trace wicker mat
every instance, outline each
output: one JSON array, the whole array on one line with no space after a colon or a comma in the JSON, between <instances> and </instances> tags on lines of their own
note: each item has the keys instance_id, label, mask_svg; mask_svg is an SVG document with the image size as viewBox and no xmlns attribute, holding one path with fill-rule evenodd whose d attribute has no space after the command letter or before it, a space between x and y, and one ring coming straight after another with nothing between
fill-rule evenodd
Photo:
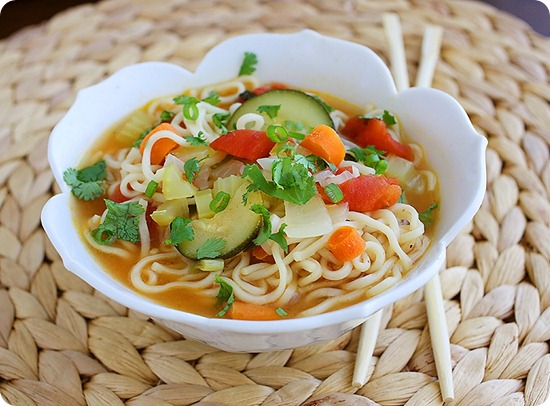
<instances>
[{"instance_id":1,"label":"wicker mat","mask_svg":"<svg viewBox=\"0 0 550 406\"><path fill-rule=\"evenodd\" d=\"M360 390L352 387L351 380L358 337L357 329L330 343L307 348L260 354L228 353L188 340L103 297L65 269L40 226L40 210L47 199L58 191L46 160L48 134L73 101L76 91L99 81L125 65L147 60L167 60L193 70L207 50L228 37L247 32L288 32L306 28L365 44L387 57L381 19L383 11L395 11L401 16L411 75L414 79L424 24L431 22L445 26L442 52L433 84L461 101L478 130L489 138L487 195L473 222L448 248L446 268L441 273L451 344L456 401L452 405L540 405L550 396L550 164L550 40L537 35L525 23L476 1L337 0L303 1L219 0L108 0L63 11L45 24L25 29L0 42L0 177L0 392L12 405L186 405L190 404L279 405L322 404L441 405L421 290L387 308L367 383Z\"/></svg>"}]
</instances>

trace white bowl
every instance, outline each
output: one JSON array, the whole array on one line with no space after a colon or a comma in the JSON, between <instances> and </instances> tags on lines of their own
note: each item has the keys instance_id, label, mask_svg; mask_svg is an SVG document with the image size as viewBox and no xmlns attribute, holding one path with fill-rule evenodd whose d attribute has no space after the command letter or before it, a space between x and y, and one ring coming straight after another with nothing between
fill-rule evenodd
<instances>
[{"instance_id":1,"label":"white bowl","mask_svg":"<svg viewBox=\"0 0 550 406\"><path fill-rule=\"evenodd\" d=\"M230 39L210 50L194 74L172 63L148 62L126 67L101 83L80 91L72 107L54 129L49 142L48 158L56 180L62 191L47 202L42 213L42 224L67 269L113 300L147 315L186 336L228 351L255 352L299 347L333 339L356 326L378 310L404 297L424 285L444 264L446 247L467 224L480 206L485 190L485 138L476 133L465 112L455 100L443 92L428 88L411 88L398 93L387 67L375 53L362 45L328 37L308 30L291 34L251 34ZM340 310L310 317L272 321L244 321L208 318L165 307L140 296L116 281L99 267L84 245L75 228L70 201L70 190L63 180L63 170L76 165L96 138L124 117L153 98L180 93L188 88L228 80L235 76L245 51L255 52L259 61L255 75L263 82L274 81L329 93L359 105L371 103L394 112L399 116L410 139L423 145L429 163L438 174L440 189L440 216L431 246L407 277L396 286L373 298Z\"/></svg>"}]
</instances>

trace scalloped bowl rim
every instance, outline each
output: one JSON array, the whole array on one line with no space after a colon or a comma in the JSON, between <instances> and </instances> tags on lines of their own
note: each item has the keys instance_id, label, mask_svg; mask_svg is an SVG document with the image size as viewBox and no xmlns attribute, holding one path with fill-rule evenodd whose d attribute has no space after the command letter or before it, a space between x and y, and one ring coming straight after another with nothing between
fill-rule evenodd
<instances>
[{"instance_id":1,"label":"scalloped bowl rim","mask_svg":"<svg viewBox=\"0 0 550 406\"><path fill-rule=\"evenodd\" d=\"M372 50L362 45L325 36L309 30L289 34L247 34L224 41L208 52L194 74L176 65L163 62L145 62L123 68L102 82L79 91L71 108L55 127L49 140L48 157L54 176L62 191L47 202L42 213L43 226L52 243L61 256L65 267L102 293L123 305L162 321L180 323L195 328L237 332L252 336L305 331L345 323L347 329L354 327L378 310L396 301L424 285L444 264L446 247L471 220L481 204L485 190L485 155L486 139L476 132L463 108L450 96L438 90L427 88L411 88L398 93L388 68ZM76 165L95 139L128 114L153 98L178 93L188 88L230 79L237 72L244 51L256 52L259 60L256 76L263 80L277 81L326 92L362 105L373 102L398 114L411 140L424 137L421 143L426 151L430 164L449 185L440 183L442 200L440 218L432 244L411 273L396 286L377 296L346 308L304 318L257 322L209 318L162 306L132 291L112 278L96 264L76 233L71 213L70 191L63 181L63 170ZM297 63L292 71L274 68L284 63L272 55L285 51L285 64ZM335 71L346 76L344 83L331 81ZM314 64L322 50L324 66ZM434 126L448 138L442 142L440 134L434 134ZM315 69L314 73L305 74L299 70ZM468 168L467 172L457 173L458 168ZM218 67L222 61L225 67L221 73ZM432 121L421 118L430 113ZM434 152L434 142L440 149ZM142 85L134 86L138 79ZM459 160L456 151L462 152ZM447 128L445 122L454 124ZM201 339L200 333L193 338Z\"/></svg>"}]
</instances>

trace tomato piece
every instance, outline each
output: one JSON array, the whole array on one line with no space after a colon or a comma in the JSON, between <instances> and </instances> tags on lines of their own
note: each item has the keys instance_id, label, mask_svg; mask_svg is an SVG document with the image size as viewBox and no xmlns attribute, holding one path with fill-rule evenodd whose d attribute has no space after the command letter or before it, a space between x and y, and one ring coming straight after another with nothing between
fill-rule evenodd
<instances>
[{"instance_id":1,"label":"tomato piece","mask_svg":"<svg viewBox=\"0 0 550 406\"><path fill-rule=\"evenodd\" d=\"M409 145L403 144L394 139L388 131L386 124L383 120L375 118L367 119L362 119L358 117L351 117L342 130L343 134L351 139L362 148L372 145L377 149L384 151L389 154L393 154L410 161L414 160L414 153Z\"/></svg>"},{"instance_id":2,"label":"tomato piece","mask_svg":"<svg viewBox=\"0 0 550 406\"><path fill-rule=\"evenodd\" d=\"M285 89L288 87L284 84L275 82L273 82L262 86L261 86L253 90L252 93L254 93L254 95L259 95L268 91L276 89Z\"/></svg>"},{"instance_id":3,"label":"tomato piece","mask_svg":"<svg viewBox=\"0 0 550 406\"><path fill-rule=\"evenodd\" d=\"M363 175L348 180L339 185L344 197L342 201L348 203L350 210L360 212L368 212L391 206L398 202L402 192L397 179L393 178L389 178L383 175Z\"/></svg>"},{"instance_id":4,"label":"tomato piece","mask_svg":"<svg viewBox=\"0 0 550 406\"><path fill-rule=\"evenodd\" d=\"M260 158L269 156L271 149L275 146L275 142L269 139L265 131L243 129L229 132L213 141L209 146L213 149L240 158L246 159L251 161L255 161Z\"/></svg>"}]
</instances>

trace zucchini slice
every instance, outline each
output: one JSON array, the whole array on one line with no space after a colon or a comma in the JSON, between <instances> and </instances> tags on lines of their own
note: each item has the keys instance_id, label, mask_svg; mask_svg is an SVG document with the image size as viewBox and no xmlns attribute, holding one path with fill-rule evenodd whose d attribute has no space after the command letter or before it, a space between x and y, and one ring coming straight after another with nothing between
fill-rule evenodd
<instances>
[{"instance_id":1,"label":"zucchini slice","mask_svg":"<svg viewBox=\"0 0 550 406\"><path fill-rule=\"evenodd\" d=\"M254 113L258 114L258 107L263 106L280 106L277 115L272 119L264 113L265 121L263 131L271 124L285 125L285 122L301 123L305 131L309 131L312 128L320 124L324 124L334 128L334 124L328 111L318 99L299 90L291 89L274 89L261 94L246 101L236 110L230 118L227 126L229 130L235 129L238 119L243 115L249 113Z\"/></svg>"},{"instance_id":2,"label":"zucchini slice","mask_svg":"<svg viewBox=\"0 0 550 406\"><path fill-rule=\"evenodd\" d=\"M181 254L190 259L197 259L197 251L209 238L224 238L225 245L216 258L226 259L234 256L246 248L258 234L262 226L262 216L249 209L253 204L262 204L263 200L260 192L251 192L248 196L247 206L242 203L242 197L246 192L247 187L249 183L244 179L242 185L237 188L230 201L227 207L222 211L209 218L203 218L192 220L189 225L194 229L194 239L191 241L184 241L180 243L176 247Z\"/></svg>"}]
</instances>

